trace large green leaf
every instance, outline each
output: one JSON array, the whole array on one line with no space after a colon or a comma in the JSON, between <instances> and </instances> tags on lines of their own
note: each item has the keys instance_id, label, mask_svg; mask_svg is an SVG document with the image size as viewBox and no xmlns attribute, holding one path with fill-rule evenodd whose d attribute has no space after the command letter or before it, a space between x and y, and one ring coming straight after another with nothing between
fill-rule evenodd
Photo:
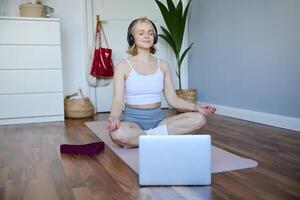
<instances>
[{"instance_id":1,"label":"large green leaf","mask_svg":"<svg viewBox=\"0 0 300 200\"><path fill-rule=\"evenodd\" d=\"M183 11L182 1L180 0L177 5L176 10L177 25L178 27L178 45L181 50L182 42L182 37L183 39L182 35L184 34L184 30L182 28L183 21L181 20L183 20L182 17L182 9Z\"/></svg>"},{"instance_id":2,"label":"large green leaf","mask_svg":"<svg viewBox=\"0 0 300 200\"><path fill-rule=\"evenodd\" d=\"M169 12L175 14L176 13L176 9L174 4L172 0L167 0L167 4L169 9Z\"/></svg>"},{"instance_id":3,"label":"large green leaf","mask_svg":"<svg viewBox=\"0 0 300 200\"><path fill-rule=\"evenodd\" d=\"M168 8L163 4L160 1L156 0L155 0L163 16L165 22L167 26L167 27L175 41L176 45L177 43L177 41L176 41L179 36L178 35L178 29L176 21L176 19L174 19L174 14L168 10Z\"/></svg>"},{"instance_id":4,"label":"large green leaf","mask_svg":"<svg viewBox=\"0 0 300 200\"><path fill-rule=\"evenodd\" d=\"M185 29L186 21L186 20L188 13L191 1L192 0L190 0L187 5L184 11L182 22L183 22L181 26L181 29L185 30L183 29ZM183 33L182 36L183 38Z\"/></svg>"},{"instance_id":5,"label":"large green leaf","mask_svg":"<svg viewBox=\"0 0 300 200\"><path fill-rule=\"evenodd\" d=\"M178 25L178 21L176 17L176 10L175 6L171 0L168 0L168 6L169 4L171 8L168 8L158 0L155 0L163 16L165 22L169 31L173 38L176 45L177 49L180 49L181 46L180 41L181 33L180 35L181 27L179 23Z\"/></svg>"},{"instance_id":6,"label":"large green leaf","mask_svg":"<svg viewBox=\"0 0 300 200\"><path fill-rule=\"evenodd\" d=\"M159 34L159 38L160 37L166 41L172 48L173 49L172 45L174 45L174 43L170 38L170 37L165 36L167 35Z\"/></svg>"},{"instance_id":7,"label":"large green leaf","mask_svg":"<svg viewBox=\"0 0 300 200\"><path fill-rule=\"evenodd\" d=\"M191 43L188 48L184 51L180 58L178 65L180 68L181 66L181 65L187 53L191 48L193 44L194 43Z\"/></svg>"},{"instance_id":8,"label":"large green leaf","mask_svg":"<svg viewBox=\"0 0 300 200\"><path fill-rule=\"evenodd\" d=\"M179 24L181 32L180 30L179 34L181 35L179 35L180 41L179 39L178 43L180 46L181 47L184 35L185 28L186 24L187 15L189 10L191 0L190 0L187 5L184 11L183 17L182 15L181 17L180 24ZM181 0L180 1L181 2L179 2L177 7L179 6L180 8L179 4L181 3L182 4ZM182 14L182 10L179 12L181 12L181 16Z\"/></svg>"},{"instance_id":9,"label":"large green leaf","mask_svg":"<svg viewBox=\"0 0 300 200\"><path fill-rule=\"evenodd\" d=\"M170 14L173 18L171 19L173 20L167 23L172 23L172 27L174 27L174 32L170 30L170 32L172 35L175 41L175 43L178 43L177 46L178 47L179 45L178 40L179 42L180 36L180 27L178 23L178 19L180 22L181 18L180 16L180 20L177 15L177 10L172 0L167 0L167 4L169 12L169 16Z\"/></svg>"},{"instance_id":10,"label":"large green leaf","mask_svg":"<svg viewBox=\"0 0 300 200\"><path fill-rule=\"evenodd\" d=\"M177 48L174 40L171 35L168 31L169 30L167 30L163 27L160 28L163 30L163 31L165 38L162 37L162 34L158 35L167 41L172 48L175 54L177 55L179 52Z\"/></svg>"},{"instance_id":11,"label":"large green leaf","mask_svg":"<svg viewBox=\"0 0 300 200\"><path fill-rule=\"evenodd\" d=\"M182 1L180 0L177 5L176 9L178 14L178 17L179 15L181 19L182 18L182 14L183 6Z\"/></svg>"}]
</instances>

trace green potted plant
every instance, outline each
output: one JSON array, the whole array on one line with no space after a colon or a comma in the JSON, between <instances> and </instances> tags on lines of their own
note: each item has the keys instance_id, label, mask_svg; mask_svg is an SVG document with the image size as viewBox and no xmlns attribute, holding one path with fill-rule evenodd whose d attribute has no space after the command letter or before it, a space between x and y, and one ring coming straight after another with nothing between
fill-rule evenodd
<instances>
[{"instance_id":1,"label":"green potted plant","mask_svg":"<svg viewBox=\"0 0 300 200\"><path fill-rule=\"evenodd\" d=\"M179 89L176 90L177 95L182 98L192 102L196 102L197 96L196 90L192 89L182 89L181 78L181 71L182 63L189 50L190 50L193 44L192 42L184 51L182 48L183 39L186 25L187 18L189 11L191 0L189 0L185 8L183 10L183 5L182 0L180 0L176 6L172 0L167 0L167 4L166 6L161 2L159 0L155 0L160 10L163 17L165 23L167 27L165 28L161 26L163 33L158 35L163 39L169 44L175 55L177 64L176 73L178 80Z\"/></svg>"}]
</instances>

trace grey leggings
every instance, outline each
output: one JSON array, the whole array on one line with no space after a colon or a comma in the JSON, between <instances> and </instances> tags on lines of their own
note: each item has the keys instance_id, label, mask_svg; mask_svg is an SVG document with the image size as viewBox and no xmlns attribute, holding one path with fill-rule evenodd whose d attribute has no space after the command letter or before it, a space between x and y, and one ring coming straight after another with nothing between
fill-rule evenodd
<instances>
[{"instance_id":1,"label":"grey leggings","mask_svg":"<svg viewBox=\"0 0 300 200\"><path fill-rule=\"evenodd\" d=\"M160 122L161 121L167 117L162 112L161 108L149 109L140 109L125 107L123 114L122 121L133 122L139 125L143 130L147 130L153 128L155 128Z\"/></svg>"}]
</instances>

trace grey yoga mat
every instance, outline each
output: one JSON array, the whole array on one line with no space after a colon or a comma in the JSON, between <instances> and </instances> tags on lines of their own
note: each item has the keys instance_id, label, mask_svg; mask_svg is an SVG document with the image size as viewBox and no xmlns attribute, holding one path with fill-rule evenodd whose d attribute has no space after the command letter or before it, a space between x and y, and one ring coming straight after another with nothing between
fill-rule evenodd
<instances>
[{"instance_id":1,"label":"grey yoga mat","mask_svg":"<svg viewBox=\"0 0 300 200\"><path fill-rule=\"evenodd\" d=\"M98 136L106 145L120 157L123 161L137 173L138 173L139 166L138 153L139 153L138 148L131 148L127 149L120 147L112 142L108 134L106 127L106 121L97 121L95 122L85 122L86 126ZM244 158L221 149L212 145L212 173L224 172L229 171L257 167L258 163L253 160Z\"/></svg>"}]
</instances>

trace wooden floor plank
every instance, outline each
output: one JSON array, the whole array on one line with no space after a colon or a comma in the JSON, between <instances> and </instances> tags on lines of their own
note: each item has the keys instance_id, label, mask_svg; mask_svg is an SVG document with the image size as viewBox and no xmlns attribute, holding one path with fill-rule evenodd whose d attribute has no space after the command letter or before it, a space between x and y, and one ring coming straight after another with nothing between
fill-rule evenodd
<instances>
[{"instance_id":1,"label":"wooden floor plank","mask_svg":"<svg viewBox=\"0 0 300 200\"><path fill-rule=\"evenodd\" d=\"M77 187L73 188L73 191L76 199L79 200L92 200L93 198L90 192L87 187L80 187L76 188Z\"/></svg>"}]
</instances>

